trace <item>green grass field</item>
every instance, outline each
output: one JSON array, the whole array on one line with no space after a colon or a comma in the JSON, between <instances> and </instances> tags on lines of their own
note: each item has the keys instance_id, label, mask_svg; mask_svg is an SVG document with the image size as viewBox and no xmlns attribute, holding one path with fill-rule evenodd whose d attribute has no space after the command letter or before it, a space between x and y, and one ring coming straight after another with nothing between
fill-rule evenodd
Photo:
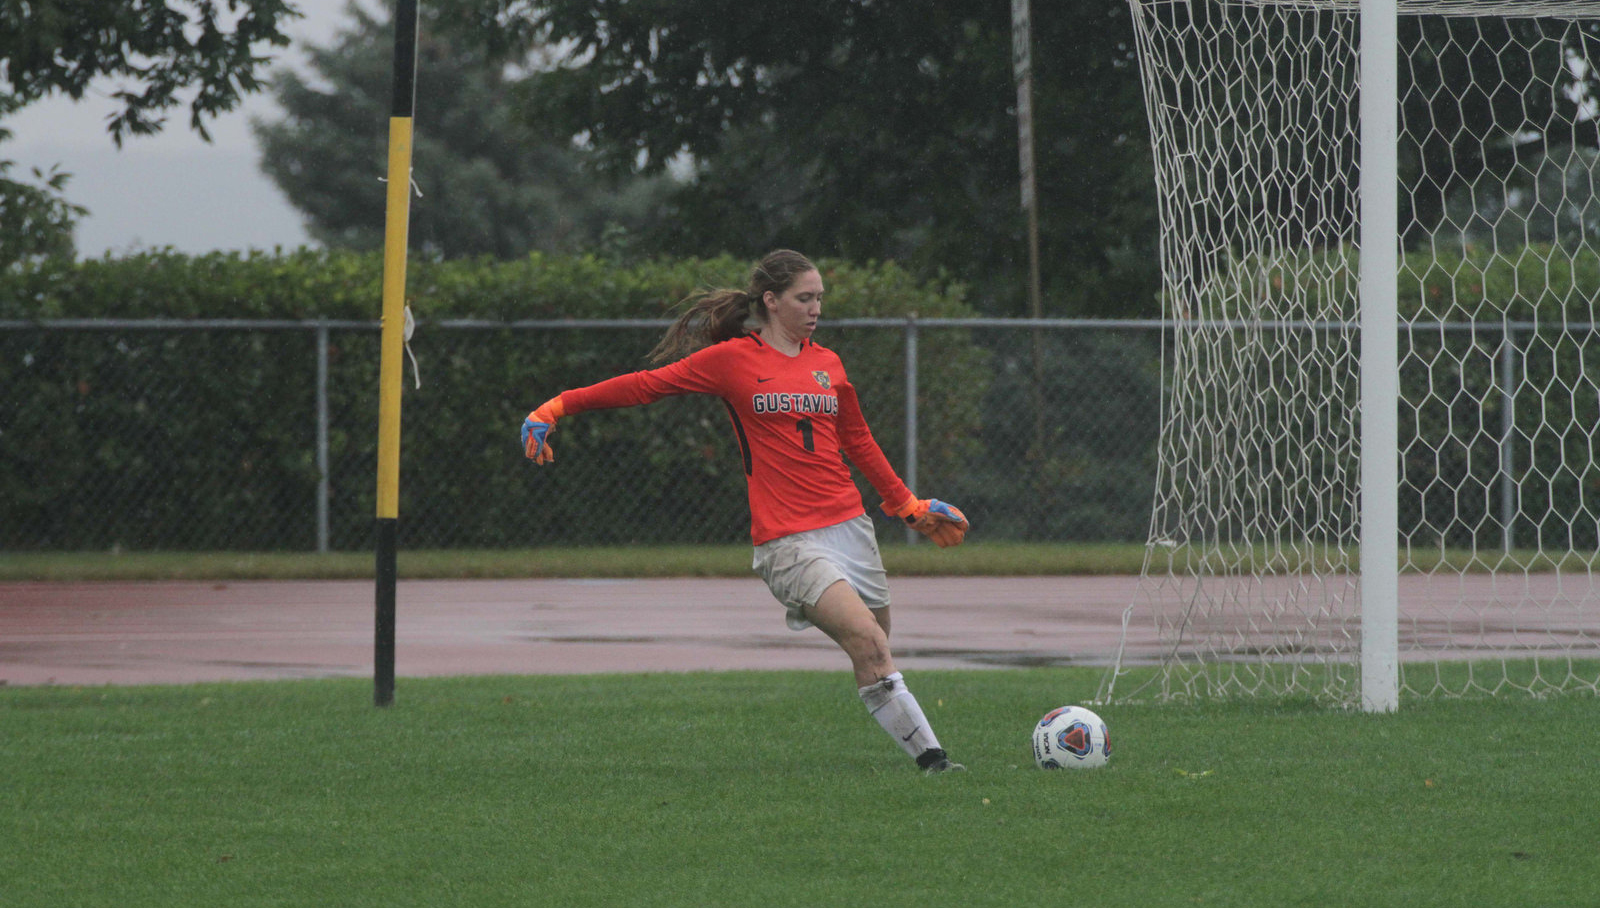
<instances>
[{"instance_id":1,"label":"green grass field","mask_svg":"<svg viewBox=\"0 0 1600 908\"><path fill-rule=\"evenodd\" d=\"M1112 730L1114 758L1103 770L1047 773L1031 767L1030 724L1050 707L1090 698L1100 675L1092 669L920 672L910 679L946 744L970 771L924 778L866 716L844 671L401 680L395 707L373 709L368 682L337 680L139 688L0 688L0 906L30 906L1008 906L1055 903L1113 906L1568 906L1600 903L1600 763L1595 756L1595 698L1426 701L1382 717L1295 704L1115 705L1101 709Z\"/></svg>"}]
</instances>

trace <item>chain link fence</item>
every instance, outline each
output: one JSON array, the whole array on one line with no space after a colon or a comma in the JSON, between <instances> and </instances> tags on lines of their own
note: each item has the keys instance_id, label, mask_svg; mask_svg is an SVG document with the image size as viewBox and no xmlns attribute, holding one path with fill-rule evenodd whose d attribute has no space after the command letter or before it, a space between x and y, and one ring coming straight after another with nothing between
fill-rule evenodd
<instances>
[{"instance_id":1,"label":"chain link fence","mask_svg":"<svg viewBox=\"0 0 1600 908\"><path fill-rule=\"evenodd\" d=\"M376 479L378 326L374 321L56 320L0 323L0 547L12 550L361 550L371 548ZM541 469L523 460L517 432L527 410L561 390L647 367L644 357L667 323L658 321L456 322L421 323L411 344L419 369L406 365L401 448L400 544L408 548L478 548L631 543L731 543L749 539L743 476L724 408L714 398L673 398L648 407L588 413L563 421L553 436L557 463ZM1160 321L844 319L826 324L818 340L841 354L879 443L915 492L957 502L974 519L977 539L1029 541L1142 541L1147 534L1155 480L1163 336ZM904 529L884 521L880 536L904 539ZM869 508L878 496L862 484Z\"/></svg>"}]
</instances>

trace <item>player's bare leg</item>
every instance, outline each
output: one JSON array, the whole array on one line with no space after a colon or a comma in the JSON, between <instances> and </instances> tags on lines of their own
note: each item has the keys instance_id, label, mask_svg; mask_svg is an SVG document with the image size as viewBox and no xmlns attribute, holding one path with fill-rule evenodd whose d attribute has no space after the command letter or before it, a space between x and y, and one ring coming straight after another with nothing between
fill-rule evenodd
<instances>
[{"instance_id":1,"label":"player's bare leg","mask_svg":"<svg viewBox=\"0 0 1600 908\"><path fill-rule=\"evenodd\" d=\"M805 609L805 616L843 649L851 661L858 687L865 687L881 681L896 671L889 648L886 623L887 617L880 621L847 582L841 580L831 585L819 598L816 604Z\"/></svg>"}]
</instances>

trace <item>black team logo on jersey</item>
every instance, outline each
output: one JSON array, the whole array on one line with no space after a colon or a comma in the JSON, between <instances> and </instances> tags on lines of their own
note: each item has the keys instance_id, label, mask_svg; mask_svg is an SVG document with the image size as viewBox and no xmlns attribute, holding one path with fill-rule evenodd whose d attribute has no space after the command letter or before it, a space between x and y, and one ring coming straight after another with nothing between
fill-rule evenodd
<instances>
[{"instance_id":1,"label":"black team logo on jersey","mask_svg":"<svg viewBox=\"0 0 1600 908\"><path fill-rule=\"evenodd\" d=\"M829 389L831 386L831 379L830 374L826 371L819 370L811 372L814 378L823 389Z\"/></svg>"}]
</instances>

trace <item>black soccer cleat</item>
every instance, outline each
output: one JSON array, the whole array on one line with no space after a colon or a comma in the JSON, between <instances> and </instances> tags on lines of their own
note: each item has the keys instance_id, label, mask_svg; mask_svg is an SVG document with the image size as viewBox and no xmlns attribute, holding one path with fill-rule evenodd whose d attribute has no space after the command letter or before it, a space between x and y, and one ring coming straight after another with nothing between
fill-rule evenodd
<instances>
[{"instance_id":1,"label":"black soccer cleat","mask_svg":"<svg viewBox=\"0 0 1600 908\"><path fill-rule=\"evenodd\" d=\"M966 767L949 759L947 753L941 748L930 748L916 758L917 765L928 775L932 775L956 771L965 771Z\"/></svg>"}]
</instances>

